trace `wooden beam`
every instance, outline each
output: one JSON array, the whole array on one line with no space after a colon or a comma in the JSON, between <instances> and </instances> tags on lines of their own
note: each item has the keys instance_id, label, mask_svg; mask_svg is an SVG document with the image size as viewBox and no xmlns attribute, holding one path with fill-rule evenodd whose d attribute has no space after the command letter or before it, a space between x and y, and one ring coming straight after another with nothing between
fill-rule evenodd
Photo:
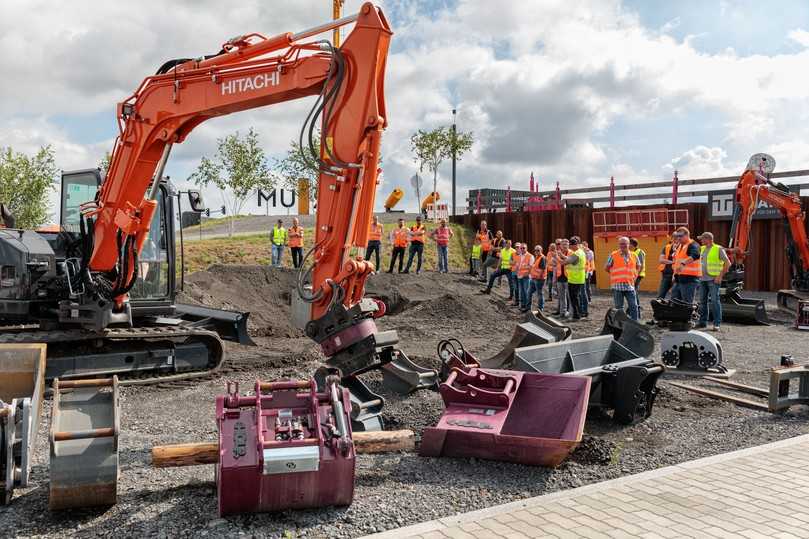
<instances>
[{"instance_id":1,"label":"wooden beam","mask_svg":"<svg viewBox=\"0 0 809 539\"><path fill-rule=\"evenodd\" d=\"M152 466L157 467L176 467L214 464L218 462L219 450L217 441L157 446L152 448ZM355 451L359 454L368 454L415 450L415 433L410 430L400 430L396 431L356 432L352 435L355 447Z\"/></svg>"},{"instance_id":2,"label":"wooden beam","mask_svg":"<svg viewBox=\"0 0 809 539\"><path fill-rule=\"evenodd\" d=\"M752 401L713 391L697 387L674 382L668 382L669 385L697 394L714 399L732 403L741 406L750 408L761 411L769 411L769 407L763 403Z\"/></svg>"},{"instance_id":3,"label":"wooden beam","mask_svg":"<svg viewBox=\"0 0 809 539\"><path fill-rule=\"evenodd\" d=\"M769 390L767 389L747 385L727 380L710 377L704 377L704 379L721 385L754 395L767 398L769 397Z\"/></svg>"}]
</instances>

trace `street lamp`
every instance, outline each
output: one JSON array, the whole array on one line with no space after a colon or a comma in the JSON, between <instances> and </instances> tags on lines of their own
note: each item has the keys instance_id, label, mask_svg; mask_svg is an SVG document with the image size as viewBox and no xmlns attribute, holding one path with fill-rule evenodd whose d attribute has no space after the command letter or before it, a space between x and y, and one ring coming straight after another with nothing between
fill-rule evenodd
<instances>
[{"instance_id":1,"label":"street lamp","mask_svg":"<svg viewBox=\"0 0 809 539\"><path fill-rule=\"evenodd\" d=\"M452 197L452 215L456 216L456 153L455 149L456 137L456 110L454 107L452 110L453 119L452 130Z\"/></svg>"}]
</instances>

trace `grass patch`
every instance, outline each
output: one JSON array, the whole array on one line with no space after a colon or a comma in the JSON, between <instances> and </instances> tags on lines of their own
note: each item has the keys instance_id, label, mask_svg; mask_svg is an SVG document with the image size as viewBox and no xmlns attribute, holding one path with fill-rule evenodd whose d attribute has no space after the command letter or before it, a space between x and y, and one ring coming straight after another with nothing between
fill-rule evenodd
<instances>
[{"instance_id":1,"label":"grass patch","mask_svg":"<svg viewBox=\"0 0 809 539\"><path fill-rule=\"evenodd\" d=\"M188 273L203 270L213 264L269 265L271 258L269 232L253 234L185 242L185 266ZM473 231L456 224L451 224L454 235L450 242L449 251L449 267L455 271L468 269L468 260L474 235ZM435 241L428 239L425 245L423 268L430 270L437 269L437 251ZM386 235L393 225L386 225L381 258L382 269L387 270L391 254L391 246ZM313 228L306 228L304 234L304 249L311 247ZM292 267L290 250L286 248L284 254L284 266ZM432 230L433 226L428 226L428 231Z\"/></svg>"}]
</instances>

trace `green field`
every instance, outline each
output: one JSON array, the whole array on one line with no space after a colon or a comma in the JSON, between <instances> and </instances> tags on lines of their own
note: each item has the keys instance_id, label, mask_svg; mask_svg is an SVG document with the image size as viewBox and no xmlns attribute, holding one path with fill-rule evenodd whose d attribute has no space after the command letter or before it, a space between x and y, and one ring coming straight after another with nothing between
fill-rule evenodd
<instances>
[{"instance_id":1,"label":"green field","mask_svg":"<svg viewBox=\"0 0 809 539\"><path fill-rule=\"evenodd\" d=\"M269 233L261 234L240 235L230 238L224 237L185 242L185 266L187 272L201 271L213 264L269 265L271 259ZM449 267L454 270L467 269L473 233L459 225L451 224L454 234L449 247ZM433 270L437 268L437 254L434 241L428 239L424 251L424 269ZM383 269L387 269L390 259L391 246L386 236L392 225L386 225L383 239L382 258ZM304 234L304 251L311 246L313 228L307 228ZM284 254L284 265L291 267L291 256L288 248ZM428 231L433 228L428 226ZM414 223L408 223L409 227Z\"/></svg>"}]
</instances>

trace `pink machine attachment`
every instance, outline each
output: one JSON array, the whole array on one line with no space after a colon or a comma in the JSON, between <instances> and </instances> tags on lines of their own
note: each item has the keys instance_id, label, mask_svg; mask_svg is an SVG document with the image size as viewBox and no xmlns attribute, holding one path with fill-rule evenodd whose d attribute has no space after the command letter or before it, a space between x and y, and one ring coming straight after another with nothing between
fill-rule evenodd
<instances>
[{"instance_id":1,"label":"pink machine attachment","mask_svg":"<svg viewBox=\"0 0 809 539\"><path fill-rule=\"evenodd\" d=\"M227 395L216 396L216 409L219 438L219 463L216 470L219 516L238 513L267 512L291 509L350 505L353 499L355 466L355 454L349 417L350 407L349 393L330 376L324 393L318 393L315 381L285 381L269 383L256 382L254 396L239 395L238 383L227 382Z\"/></svg>"},{"instance_id":2,"label":"pink machine attachment","mask_svg":"<svg viewBox=\"0 0 809 539\"><path fill-rule=\"evenodd\" d=\"M424 430L420 450L421 456L471 457L553 467L561 463L581 440L586 416L591 379L585 376L568 376L507 371L497 371L472 368L466 372L454 367L439 390L446 408L437 426Z\"/></svg>"}]
</instances>

